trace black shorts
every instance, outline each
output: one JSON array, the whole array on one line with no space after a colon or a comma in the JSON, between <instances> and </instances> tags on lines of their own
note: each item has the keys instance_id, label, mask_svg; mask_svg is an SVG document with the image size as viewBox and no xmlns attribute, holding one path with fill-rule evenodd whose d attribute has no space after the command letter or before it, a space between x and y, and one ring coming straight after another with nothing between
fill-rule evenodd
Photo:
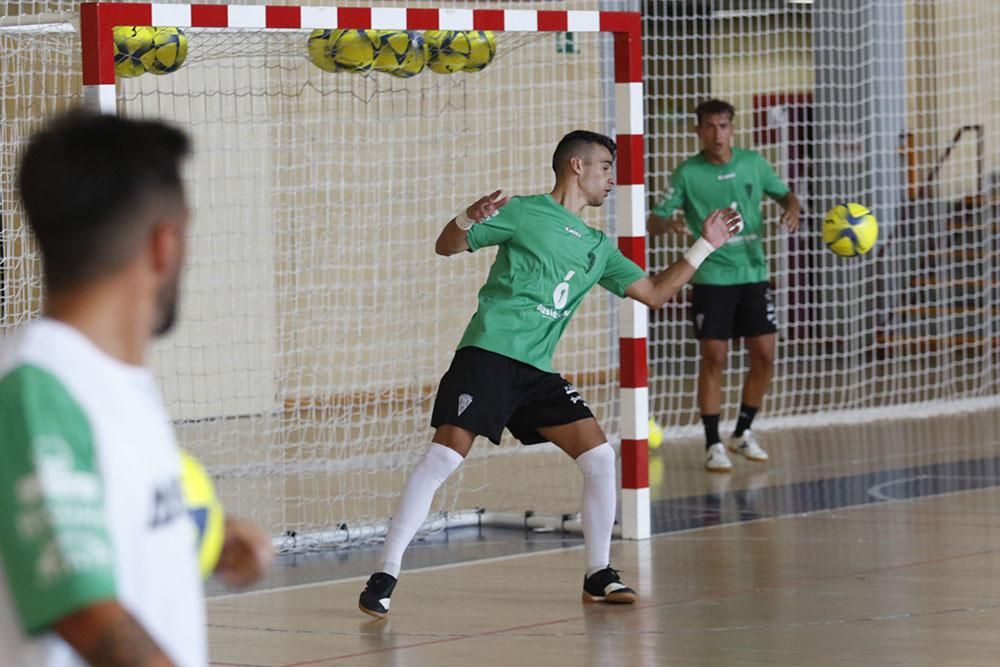
<instances>
[{"instance_id":1,"label":"black shorts","mask_svg":"<svg viewBox=\"0 0 1000 667\"><path fill-rule=\"evenodd\" d=\"M775 309L771 289L767 282L734 285L716 285L694 284L692 296L692 318L696 339L724 339L751 337L777 332Z\"/></svg>"},{"instance_id":2,"label":"black shorts","mask_svg":"<svg viewBox=\"0 0 1000 667\"><path fill-rule=\"evenodd\" d=\"M511 358L475 347L465 347L456 352L450 367L441 380L433 408L431 425L435 428L445 425L454 425L486 437L498 445L505 426L524 445L547 442L547 438L536 432L538 428L565 424L594 416L592 412L573 386L557 373L548 373Z\"/></svg>"}]
</instances>

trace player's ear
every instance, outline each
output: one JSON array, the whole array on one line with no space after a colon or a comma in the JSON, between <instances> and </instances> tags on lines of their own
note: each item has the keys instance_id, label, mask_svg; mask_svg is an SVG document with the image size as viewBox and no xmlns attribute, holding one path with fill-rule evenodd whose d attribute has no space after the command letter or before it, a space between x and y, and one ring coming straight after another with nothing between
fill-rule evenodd
<instances>
[{"instance_id":1,"label":"player's ear","mask_svg":"<svg viewBox=\"0 0 1000 667\"><path fill-rule=\"evenodd\" d=\"M573 156L569 158L568 162L573 173L578 174L582 173L584 164L583 158L577 156Z\"/></svg>"},{"instance_id":2,"label":"player's ear","mask_svg":"<svg viewBox=\"0 0 1000 667\"><path fill-rule=\"evenodd\" d=\"M151 230L148 245L152 267L157 274L173 275L178 265L183 262L185 249L185 235L186 227L184 219L164 218L155 223Z\"/></svg>"}]
</instances>

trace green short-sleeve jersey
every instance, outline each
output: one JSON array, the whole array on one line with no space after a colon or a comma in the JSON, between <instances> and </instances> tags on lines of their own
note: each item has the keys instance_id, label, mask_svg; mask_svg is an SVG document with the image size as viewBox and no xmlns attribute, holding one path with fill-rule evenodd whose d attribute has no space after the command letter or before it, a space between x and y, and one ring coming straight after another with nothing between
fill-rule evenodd
<instances>
[{"instance_id":1,"label":"green short-sleeve jersey","mask_svg":"<svg viewBox=\"0 0 1000 667\"><path fill-rule=\"evenodd\" d=\"M479 347L520 361L547 372L552 372L552 357L559 339L587 292L597 283L621 298L629 285L646 276L645 272L622 254L615 243L604 233L587 225L548 194L514 197L488 222L474 225L466 235L471 252L492 245L498 246L497 256L478 295L478 306L457 348Z\"/></svg>"},{"instance_id":2,"label":"green short-sleeve jersey","mask_svg":"<svg viewBox=\"0 0 1000 667\"><path fill-rule=\"evenodd\" d=\"M735 204L745 222L744 229L711 255L701 266L693 279L694 283L720 285L764 282L768 279L769 271L763 248L763 231L761 205L763 195L782 197L789 192L789 188L760 154L750 150L734 148L731 160L723 165L711 163L700 153L683 162L672 175L671 187L666 196L651 210L657 215L668 218L679 208L683 210L687 225L695 237L700 236L702 222L712 210L729 207Z\"/></svg>"}]
</instances>

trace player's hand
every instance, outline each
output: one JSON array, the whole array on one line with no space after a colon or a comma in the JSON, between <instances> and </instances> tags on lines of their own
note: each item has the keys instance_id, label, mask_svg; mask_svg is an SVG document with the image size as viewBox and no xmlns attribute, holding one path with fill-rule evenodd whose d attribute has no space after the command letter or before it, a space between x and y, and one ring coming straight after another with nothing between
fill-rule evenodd
<instances>
[{"instance_id":1,"label":"player's hand","mask_svg":"<svg viewBox=\"0 0 1000 667\"><path fill-rule=\"evenodd\" d=\"M482 223L494 217L497 213L510 199L501 188L488 195L483 197L478 200L467 208L465 212L467 217L475 223Z\"/></svg>"},{"instance_id":2,"label":"player's hand","mask_svg":"<svg viewBox=\"0 0 1000 667\"><path fill-rule=\"evenodd\" d=\"M721 247L731 237L739 233L744 228L744 222L739 212L731 208L718 209L710 213L703 223L701 236L716 248Z\"/></svg>"},{"instance_id":3,"label":"player's hand","mask_svg":"<svg viewBox=\"0 0 1000 667\"><path fill-rule=\"evenodd\" d=\"M780 220L781 224L790 232L795 232L799 229L800 223L800 210L797 206L789 208L782 213Z\"/></svg>"},{"instance_id":4,"label":"player's hand","mask_svg":"<svg viewBox=\"0 0 1000 667\"><path fill-rule=\"evenodd\" d=\"M248 521L227 517L225 523L225 535L222 550L215 572L228 586L243 587L252 584L261 579L267 572L274 557L274 553L270 541L261 530Z\"/></svg>"}]
</instances>

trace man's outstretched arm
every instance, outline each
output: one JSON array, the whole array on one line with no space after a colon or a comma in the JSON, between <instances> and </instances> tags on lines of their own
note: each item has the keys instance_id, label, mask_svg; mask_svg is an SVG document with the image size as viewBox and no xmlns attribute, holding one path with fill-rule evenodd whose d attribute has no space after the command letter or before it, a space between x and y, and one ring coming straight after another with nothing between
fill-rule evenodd
<instances>
[{"instance_id":1,"label":"man's outstretched arm","mask_svg":"<svg viewBox=\"0 0 1000 667\"><path fill-rule=\"evenodd\" d=\"M694 275L700 265L710 254L743 228L743 221L738 212L728 208L714 211L705 219L702 230L702 235L685 254L683 258L674 263L662 272L641 279L630 285L625 291L625 295L637 300L651 308L658 309L675 296Z\"/></svg>"}]
</instances>

